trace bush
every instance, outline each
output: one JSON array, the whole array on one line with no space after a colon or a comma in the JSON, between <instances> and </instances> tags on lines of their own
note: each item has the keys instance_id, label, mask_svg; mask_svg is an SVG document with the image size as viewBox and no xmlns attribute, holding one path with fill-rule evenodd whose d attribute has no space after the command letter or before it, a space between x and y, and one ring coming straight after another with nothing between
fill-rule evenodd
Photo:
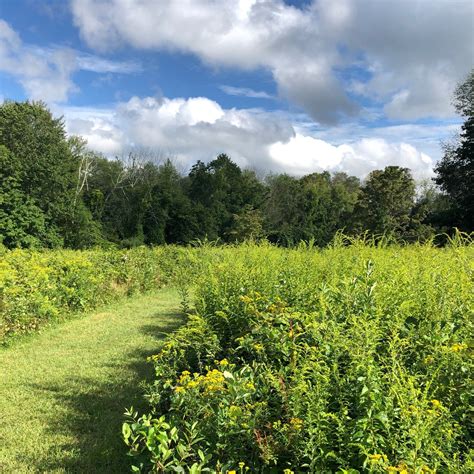
<instances>
[{"instance_id":1,"label":"bush","mask_svg":"<svg viewBox=\"0 0 474 474\"><path fill-rule=\"evenodd\" d=\"M295 250L248 244L236 247L195 249L187 252L200 252L195 291L197 314L153 358L157 378L149 388L150 413L142 416L130 409L123 436L134 459L134 470L145 472L294 472L387 472L391 473L472 472L474 464L469 448L472 437L472 352L473 290L472 279L474 246L457 241L441 250L428 245L369 245L354 240L348 247L343 240L322 252L305 245Z\"/></svg>"},{"instance_id":2,"label":"bush","mask_svg":"<svg viewBox=\"0 0 474 474\"><path fill-rule=\"evenodd\" d=\"M104 250L78 251L61 250L47 251L14 250L10 251L0 250L0 340L4 342L16 335L37 329L46 323L76 312L85 311L112 300L118 295L127 295L152 289L160 285L164 279L158 267L163 250L157 249L138 248L130 251Z\"/></svg>"}]
</instances>

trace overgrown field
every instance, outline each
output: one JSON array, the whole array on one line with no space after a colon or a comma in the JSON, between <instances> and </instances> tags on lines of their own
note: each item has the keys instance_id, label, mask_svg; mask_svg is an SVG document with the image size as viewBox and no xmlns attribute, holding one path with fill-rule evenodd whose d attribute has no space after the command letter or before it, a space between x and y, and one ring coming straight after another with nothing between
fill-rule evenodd
<instances>
[{"instance_id":1,"label":"overgrown field","mask_svg":"<svg viewBox=\"0 0 474 474\"><path fill-rule=\"evenodd\" d=\"M154 288L160 285L165 277L159 269L163 253L160 249L153 250L142 248L136 250L122 251L115 250L107 251L100 250L82 251L60 250L39 252L26 250L0 251L0 342L8 341L12 336L39 329L44 324L62 318L72 313L88 310L111 301L118 296L125 295Z\"/></svg>"},{"instance_id":2,"label":"overgrown field","mask_svg":"<svg viewBox=\"0 0 474 474\"><path fill-rule=\"evenodd\" d=\"M194 274L196 311L153 358L157 376L148 389L149 413L144 415L131 410L122 431L137 472L311 472L466 473L474 471L472 445L472 356L474 247L468 243L453 243L442 250L426 245L373 247L357 241L347 246L342 242L322 251L303 246L292 251L264 245L245 245L225 248L175 249L189 281ZM183 297L187 297L185 276L180 281Z\"/></svg>"}]
</instances>

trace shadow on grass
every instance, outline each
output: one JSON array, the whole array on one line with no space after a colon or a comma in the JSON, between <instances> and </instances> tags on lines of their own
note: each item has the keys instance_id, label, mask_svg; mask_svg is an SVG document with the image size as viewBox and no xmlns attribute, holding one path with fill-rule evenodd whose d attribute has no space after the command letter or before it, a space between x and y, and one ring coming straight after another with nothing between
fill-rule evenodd
<instances>
[{"instance_id":1,"label":"shadow on grass","mask_svg":"<svg viewBox=\"0 0 474 474\"><path fill-rule=\"evenodd\" d=\"M126 454L126 447L121 438L121 428L124 418L124 411L132 405L141 413L148 407L143 397L143 382L153 380L153 366L146 359L157 351L135 350L118 362L111 361L104 365L110 374L105 380L100 380L73 376L64 384L53 386L33 385L35 389L49 392L65 410L59 414L57 419L48 420L48 430L56 434L63 434L71 438L72 442L51 448L46 459L32 459L30 465L35 467L35 472L47 472L56 471L78 473L130 473L130 461ZM156 336L157 342L176 329L184 322L182 314L169 313L160 317L161 321L155 325L147 325L140 329L147 334ZM123 360L127 361L124 366Z\"/></svg>"}]
</instances>

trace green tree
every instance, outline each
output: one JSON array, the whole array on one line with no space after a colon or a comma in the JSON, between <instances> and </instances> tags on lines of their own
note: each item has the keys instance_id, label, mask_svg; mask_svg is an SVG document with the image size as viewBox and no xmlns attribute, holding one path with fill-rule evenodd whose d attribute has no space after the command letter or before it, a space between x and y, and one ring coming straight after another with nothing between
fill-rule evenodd
<instances>
[{"instance_id":1,"label":"green tree","mask_svg":"<svg viewBox=\"0 0 474 474\"><path fill-rule=\"evenodd\" d=\"M396 166L389 166L382 170L376 170L370 173L361 190L360 196L355 208L355 230L359 232L368 231L373 234L388 234L401 236L409 229L411 222L411 215L415 200L415 183L409 169Z\"/></svg>"},{"instance_id":2,"label":"green tree","mask_svg":"<svg viewBox=\"0 0 474 474\"><path fill-rule=\"evenodd\" d=\"M197 235L197 222L193 213L191 203L184 191L183 180L171 161L167 160L164 164L159 167L154 186L151 192L150 204L145 212L144 226L145 242L151 244L174 243L188 243Z\"/></svg>"},{"instance_id":3,"label":"green tree","mask_svg":"<svg viewBox=\"0 0 474 474\"><path fill-rule=\"evenodd\" d=\"M46 227L45 216L41 209L36 205L33 199L24 193L21 189L18 174L14 168L14 164L9 150L5 146L0 146L0 242L9 248L18 247L40 247L44 245L55 246L59 244L61 240L59 236L53 232L48 232Z\"/></svg>"},{"instance_id":4,"label":"green tree","mask_svg":"<svg viewBox=\"0 0 474 474\"><path fill-rule=\"evenodd\" d=\"M248 170L243 170L225 154L221 154L207 165L199 161L192 167L187 180L187 190L189 197L192 201L194 210L199 227L197 237L202 238L207 237L212 240L218 238L226 239L230 237L234 222L234 216L239 214L244 207L248 205L258 208L263 199L264 187L253 172Z\"/></svg>"},{"instance_id":5,"label":"green tree","mask_svg":"<svg viewBox=\"0 0 474 474\"><path fill-rule=\"evenodd\" d=\"M303 209L300 206L300 187L297 179L286 174L280 174L267 177L268 192L263 208L265 219L264 228L269 240L272 242L287 246L298 242L302 237L298 227L298 222L301 222Z\"/></svg>"},{"instance_id":6,"label":"green tree","mask_svg":"<svg viewBox=\"0 0 474 474\"><path fill-rule=\"evenodd\" d=\"M7 155L3 152L3 161L8 162L1 167L1 194L3 220L9 222L9 236L6 240L9 246L28 246L33 245L52 246L65 245L75 247L91 245L91 236L97 235L97 229L82 201L78 196L78 160L73 151L74 145L67 140L62 119L55 119L43 103L37 102L5 102L0 107L0 142L8 151ZM15 225L19 227L16 238L14 229Z\"/></svg>"},{"instance_id":7,"label":"green tree","mask_svg":"<svg viewBox=\"0 0 474 474\"><path fill-rule=\"evenodd\" d=\"M465 120L457 143L445 145L444 156L435 168L437 176L433 179L449 197L452 204L452 224L466 231L474 231L474 69L468 76L455 90L453 103L457 111Z\"/></svg>"},{"instance_id":8,"label":"green tree","mask_svg":"<svg viewBox=\"0 0 474 474\"><path fill-rule=\"evenodd\" d=\"M263 226L263 217L261 212L259 209L255 209L250 205L246 205L238 213L233 215L233 225L229 232L228 237L230 241L242 242L246 240L259 240L265 237Z\"/></svg>"}]
</instances>

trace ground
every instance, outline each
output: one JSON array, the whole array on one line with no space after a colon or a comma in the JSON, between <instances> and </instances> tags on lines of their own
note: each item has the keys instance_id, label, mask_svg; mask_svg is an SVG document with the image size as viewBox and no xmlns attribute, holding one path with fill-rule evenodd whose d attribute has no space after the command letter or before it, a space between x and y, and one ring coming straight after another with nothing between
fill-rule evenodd
<instances>
[{"instance_id":1,"label":"ground","mask_svg":"<svg viewBox=\"0 0 474 474\"><path fill-rule=\"evenodd\" d=\"M133 401L137 401L135 408L145 407L140 382L152 378L152 368L146 360L147 356L155 353L165 335L181 324L178 294L173 290L166 289L122 300L97 312L77 317L63 324L50 327L5 349L0 349L0 473L41 472L120 473L129 471L126 448L121 439L121 427L124 411Z\"/></svg>"}]
</instances>

